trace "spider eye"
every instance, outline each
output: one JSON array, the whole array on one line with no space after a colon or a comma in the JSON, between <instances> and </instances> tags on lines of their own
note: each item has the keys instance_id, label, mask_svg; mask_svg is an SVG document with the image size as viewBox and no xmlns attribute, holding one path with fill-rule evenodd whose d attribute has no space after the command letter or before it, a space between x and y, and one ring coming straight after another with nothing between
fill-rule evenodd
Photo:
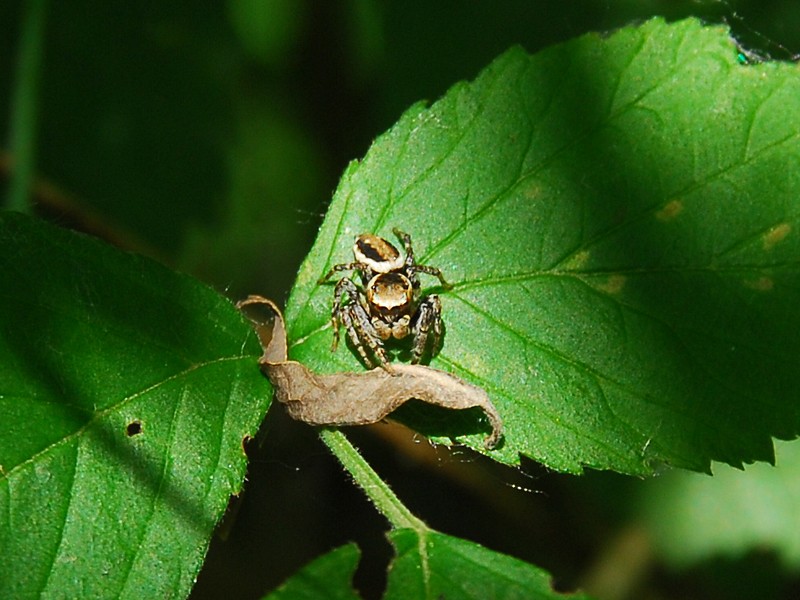
<instances>
[{"instance_id":1,"label":"spider eye","mask_svg":"<svg viewBox=\"0 0 800 600\"><path fill-rule=\"evenodd\" d=\"M412 299L413 291L412 285L409 279L403 275L398 273L387 273L375 275L367 286L367 298L368 302L379 310L389 312L401 310L410 305Z\"/></svg>"}]
</instances>

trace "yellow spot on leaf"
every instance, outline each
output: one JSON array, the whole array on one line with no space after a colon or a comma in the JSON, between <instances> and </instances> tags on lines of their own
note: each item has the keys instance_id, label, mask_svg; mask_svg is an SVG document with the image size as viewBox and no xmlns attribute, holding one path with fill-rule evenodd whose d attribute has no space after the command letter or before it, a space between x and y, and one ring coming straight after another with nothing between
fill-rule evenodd
<instances>
[{"instance_id":1,"label":"yellow spot on leaf","mask_svg":"<svg viewBox=\"0 0 800 600\"><path fill-rule=\"evenodd\" d=\"M771 228L763 237L763 245L765 250L771 250L773 247L786 238L791 231L791 225L787 223L781 223Z\"/></svg>"},{"instance_id":2,"label":"yellow spot on leaf","mask_svg":"<svg viewBox=\"0 0 800 600\"><path fill-rule=\"evenodd\" d=\"M538 183L540 182L532 181L524 188L524 195L529 199L536 199L542 196L542 186Z\"/></svg>"},{"instance_id":3,"label":"yellow spot on leaf","mask_svg":"<svg viewBox=\"0 0 800 600\"><path fill-rule=\"evenodd\" d=\"M763 276L756 279L745 280L744 285L749 288L759 291L769 291L773 289L774 285L774 281L771 277Z\"/></svg>"},{"instance_id":4,"label":"yellow spot on leaf","mask_svg":"<svg viewBox=\"0 0 800 600\"><path fill-rule=\"evenodd\" d=\"M611 295L619 294L626 284L627 279L624 275L615 274L609 276L606 281L596 286L597 289Z\"/></svg>"},{"instance_id":5,"label":"yellow spot on leaf","mask_svg":"<svg viewBox=\"0 0 800 600\"><path fill-rule=\"evenodd\" d=\"M679 215L684 210L684 203L681 201L676 199L669 202L656 212L656 218L662 221L670 221Z\"/></svg>"},{"instance_id":6,"label":"yellow spot on leaf","mask_svg":"<svg viewBox=\"0 0 800 600\"><path fill-rule=\"evenodd\" d=\"M585 266L590 256L590 252L586 250L578 252L566 260L563 264L563 270L567 271L578 270Z\"/></svg>"}]
</instances>

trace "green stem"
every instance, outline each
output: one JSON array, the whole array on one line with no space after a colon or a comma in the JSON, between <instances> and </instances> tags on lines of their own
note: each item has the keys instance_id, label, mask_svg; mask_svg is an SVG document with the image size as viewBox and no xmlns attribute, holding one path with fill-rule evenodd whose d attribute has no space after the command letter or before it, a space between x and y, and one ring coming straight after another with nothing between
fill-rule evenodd
<instances>
[{"instance_id":1,"label":"green stem","mask_svg":"<svg viewBox=\"0 0 800 600\"><path fill-rule=\"evenodd\" d=\"M9 148L12 159L12 172L7 201L7 208L25 213L30 211L29 194L34 170L36 122L39 72L42 53L46 0L28 0L25 4L20 42L15 85L11 104Z\"/></svg>"},{"instance_id":2,"label":"green stem","mask_svg":"<svg viewBox=\"0 0 800 600\"><path fill-rule=\"evenodd\" d=\"M410 528L422 534L429 530L426 524L411 512L366 461L340 430L332 429L321 429L320 437L377 508L388 520L394 529Z\"/></svg>"}]
</instances>

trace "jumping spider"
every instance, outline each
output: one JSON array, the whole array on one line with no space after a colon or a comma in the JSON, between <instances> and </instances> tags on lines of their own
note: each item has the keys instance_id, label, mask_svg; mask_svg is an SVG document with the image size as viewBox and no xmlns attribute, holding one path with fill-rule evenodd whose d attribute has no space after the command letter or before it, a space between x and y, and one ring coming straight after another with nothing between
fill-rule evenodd
<instances>
[{"instance_id":1,"label":"jumping spider","mask_svg":"<svg viewBox=\"0 0 800 600\"><path fill-rule=\"evenodd\" d=\"M405 257L388 241L373 234L358 235L353 246L354 262L334 265L317 283L324 283L337 271L358 271L362 282L360 286L348 277L344 277L336 284L331 318L334 332L332 351L336 350L339 340L339 328L343 324L351 342L369 368L379 365L390 371L389 361L383 342L393 339L401 340L413 334L413 342L411 351L412 363L419 363L429 347L433 354L439 345L443 331L441 316L441 305L438 295L432 294L420 297L419 272L437 277L445 289L451 289L438 268L417 264L415 260L410 235L395 228L393 232L403 244Z\"/></svg>"}]
</instances>

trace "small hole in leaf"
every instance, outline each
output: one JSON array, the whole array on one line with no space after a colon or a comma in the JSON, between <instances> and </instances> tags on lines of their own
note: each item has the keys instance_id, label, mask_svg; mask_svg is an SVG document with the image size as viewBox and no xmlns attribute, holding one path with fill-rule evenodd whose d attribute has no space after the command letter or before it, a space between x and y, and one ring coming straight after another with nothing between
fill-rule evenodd
<instances>
[{"instance_id":1,"label":"small hole in leaf","mask_svg":"<svg viewBox=\"0 0 800 600\"><path fill-rule=\"evenodd\" d=\"M136 420L129 423L126 428L126 434L131 437L138 435L142 432L142 425L140 421Z\"/></svg>"}]
</instances>

